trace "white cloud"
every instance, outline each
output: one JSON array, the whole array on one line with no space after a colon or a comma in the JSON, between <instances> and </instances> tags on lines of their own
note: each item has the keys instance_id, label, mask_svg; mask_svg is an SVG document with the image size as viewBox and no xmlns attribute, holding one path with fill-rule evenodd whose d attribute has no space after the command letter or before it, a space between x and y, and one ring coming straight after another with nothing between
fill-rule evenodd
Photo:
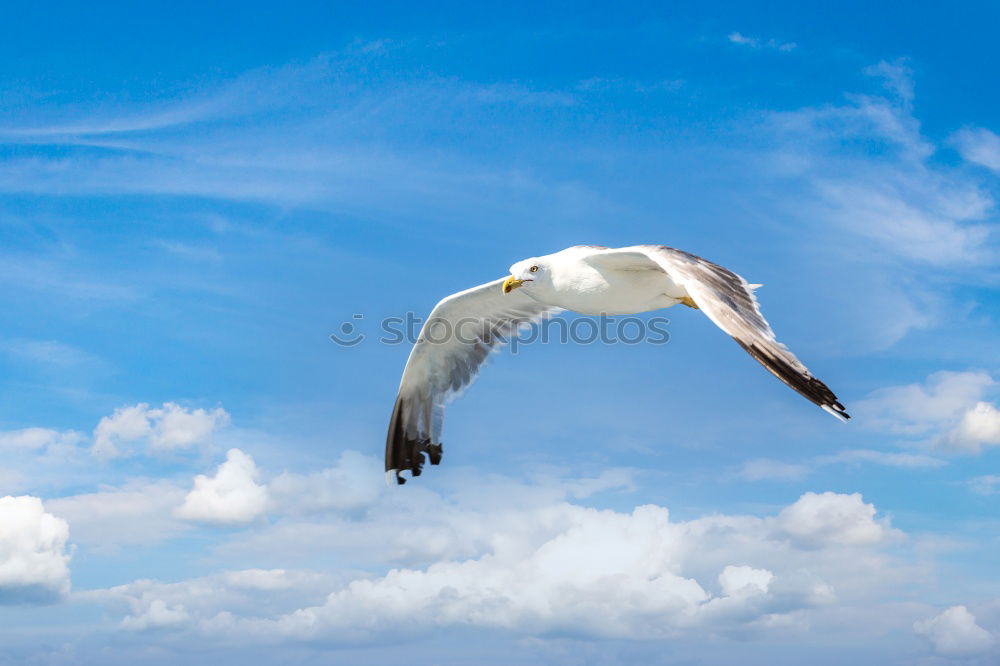
<instances>
[{"instance_id":1,"label":"white cloud","mask_svg":"<svg viewBox=\"0 0 1000 666\"><path fill-rule=\"evenodd\" d=\"M174 403L165 403L160 410L151 410L150 416L154 423L150 446L152 451L167 451L189 447L204 441L218 428L229 423L229 416L221 407L212 410L198 409L186 409Z\"/></svg>"},{"instance_id":2,"label":"white cloud","mask_svg":"<svg viewBox=\"0 0 1000 666\"><path fill-rule=\"evenodd\" d=\"M930 375L922 385L918 383L884 388L875 391L866 399L858 403L856 411L863 416L866 423L894 433L913 435L926 435L938 429L944 424L957 420L965 410L981 399L986 390L994 386L995 382L989 374L983 371L969 371L963 372L939 371Z\"/></svg>"},{"instance_id":3,"label":"white cloud","mask_svg":"<svg viewBox=\"0 0 1000 666\"><path fill-rule=\"evenodd\" d=\"M874 505L864 503L859 493L847 495L827 491L821 494L807 492L798 501L781 511L776 520L779 529L801 546L813 548L829 545L861 545L877 543L887 536L885 527L874 519L876 511Z\"/></svg>"},{"instance_id":4,"label":"white cloud","mask_svg":"<svg viewBox=\"0 0 1000 666\"><path fill-rule=\"evenodd\" d=\"M77 593L80 600L101 602L123 610L127 613L120 623L122 629L133 631L183 629L204 618L224 617L232 611L254 615L260 614L263 609L294 609L304 603L322 600L328 589L338 584L338 578L320 573L279 569L249 569L224 572L177 583L163 583L151 580L141 580L104 590L95 590Z\"/></svg>"},{"instance_id":5,"label":"white cloud","mask_svg":"<svg viewBox=\"0 0 1000 666\"><path fill-rule=\"evenodd\" d=\"M101 363L97 358L83 350L55 340L9 339L0 339L0 351L8 354L15 358L27 361L40 366L56 369L63 371L71 366L90 365L97 365Z\"/></svg>"},{"instance_id":6,"label":"white cloud","mask_svg":"<svg viewBox=\"0 0 1000 666\"><path fill-rule=\"evenodd\" d=\"M868 462L887 466L916 469L936 468L946 464L944 460L929 455L897 452L889 452L865 449L850 449L828 456L817 458L818 464L849 463Z\"/></svg>"},{"instance_id":7,"label":"white cloud","mask_svg":"<svg viewBox=\"0 0 1000 666\"><path fill-rule=\"evenodd\" d=\"M873 180L872 175L866 178L856 180L826 179L816 181L816 192L829 208L828 216L840 227L869 238L893 253L915 261L942 265L957 264L963 260L981 264L986 256L982 249L991 234L990 227L979 223L994 203L984 193L948 182L934 175L923 175L900 178L900 174L884 174Z\"/></svg>"},{"instance_id":8,"label":"white cloud","mask_svg":"<svg viewBox=\"0 0 1000 666\"><path fill-rule=\"evenodd\" d=\"M926 638L931 644L935 652L948 657L969 657L982 654L990 649L995 643L993 636L977 624L975 616L969 612L965 606L960 605L951 607L935 617L914 623L913 628L916 633Z\"/></svg>"},{"instance_id":9,"label":"white cloud","mask_svg":"<svg viewBox=\"0 0 1000 666\"><path fill-rule=\"evenodd\" d=\"M670 523L665 508L646 506L627 514L565 506L546 510L538 518L558 519L558 525L541 544L498 538L494 551L475 560L440 561L423 570L395 569L380 578L356 580L331 592L322 603L262 620L217 612L202 617L198 628L204 631L299 638L332 637L349 640L369 640L387 632L413 632L432 626L469 625L510 629L531 634L570 632L577 635L631 638L663 637L708 622L717 622L719 628L746 620L735 613L722 618L713 601L723 600L742 608L752 606L751 620L777 604L766 593L773 573L741 566L728 566L718 575L722 592L714 597L695 580L675 572L686 536L682 527Z\"/></svg>"},{"instance_id":10,"label":"white cloud","mask_svg":"<svg viewBox=\"0 0 1000 666\"><path fill-rule=\"evenodd\" d=\"M983 272L996 265L1000 250L995 222L997 209L991 187L966 167L950 165L934 157L939 147L924 135L915 113L913 82L908 68L898 63L880 63L866 70L882 83L874 94L847 94L842 102L766 114L752 163L794 192L782 202L790 228L805 245L796 246L803 254L801 269L816 277L807 295L800 298L804 308L824 301L828 307L815 310L813 319L840 334L828 343L847 355L887 349L916 331L945 326L960 326L962 316L974 308L967 294L957 296L950 291L960 284L982 284Z\"/></svg>"},{"instance_id":11,"label":"white cloud","mask_svg":"<svg viewBox=\"0 0 1000 666\"><path fill-rule=\"evenodd\" d=\"M757 569L747 566L739 566L729 565L719 574L719 585L724 595L735 596L748 591L755 593L766 593L771 582L774 578L773 573L765 569Z\"/></svg>"},{"instance_id":12,"label":"white cloud","mask_svg":"<svg viewBox=\"0 0 1000 666\"><path fill-rule=\"evenodd\" d=\"M382 468L377 460L354 451L345 451L340 456L336 466L307 474L301 474L285 472L272 480L268 487L276 505L290 513L304 513L327 510L342 511L352 511L371 505L383 490L382 484L373 484L372 480L382 475Z\"/></svg>"},{"instance_id":13,"label":"white cloud","mask_svg":"<svg viewBox=\"0 0 1000 666\"><path fill-rule=\"evenodd\" d=\"M543 208L556 214L568 207L617 208L575 182L542 182L516 164L484 165L482 158L404 144L386 137L385 129L416 124L456 128L506 108L510 111L572 106L577 94L558 90L541 90L504 82L479 83L438 76L400 78L384 68L380 53L347 49L288 66L258 68L167 108L145 108L137 112L95 107L75 112L72 119L50 117L0 132L10 140L67 146L68 154L55 160L34 156L0 162L0 191L45 193L191 195L283 205L308 205L329 210L363 210L380 219L420 209L459 222L470 205L484 214L508 217ZM369 83L362 90L350 83L359 75ZM100 158L82 147L101 147ZM377 81L369 75L374 69L382 72Z\"/></svg>"},{"instance_id":14,"label":"white cloud","mask_svg":"<svg viewBox=\"0 0 1000 666\"><path fill-rule=\"evenodd\" d=\"M225 461L218 468L215 477L199 475L195 478L193 488L186 496L183 503L177 510L178 517L194 521L223 524L243 524L251 522L264 514L270 504L270 498L267 487L256 483L260 475L252 457L236 448L229 450Z\"/></svg>"},{"instance_id":15,"label":"white cloud","mask_svg":"<svg viewBox=\"0 0 1000 666\"><path fill-rule=\"evenodd\" d=\"M125 629L139 631L177 626L186 623L190 618L183 605L169 606L162 600L153 598L144 604L142 602L136 603L132 614L123 619L121 625Z\"/></svg>"},{"instance_id":16,"label":"white cloud","mask_svg":"<svg viewBox=\"0 0 1000 666\"><path fill-rule=\"evenodd\" d=\"M763 48L772 49L785 52L794 50L798 45L793 42L788 42L784 43L772 38L765 40L744 35L738 32L732 32L726 37L730 42L736 44L749 47L754 49Z\"/></svg>"},{"instance_id":17,"label":"white cloud","mask_svg":"<svg viewBox=\"0 0 1000 666\"><path fill-rule=\"evenodd\" d=\"M66 521L46 512L41 500L37 497L25 496L16 497L9 496L0 498L0 604L56 601L67 594L70 587L70 574L68 564L71 556L66 549L69 529Z\"/></svg>"},{"instance_id":18,"label":"white cloud","mask_svg":"<svg viewBox=\"0 0 1000 666\"><path fill-rule=\"evenodd\" d=\"M628 512L591 509L562 501L538 503L539 496L525 485L519 495L503 484L490 488L477 488L478 503L427 493L385 494L363 518L348 523L344 532L328 532L318 538L323 549L336 542L340 558L352 552L351 539L369 539L367 566L381 560L377 548L390 533L415 550L424 549L422 565L394 567L388 573L344 582L330 579L306 585L289 580L287 571L250 570L173 583L141 581L88 595L129 609L127 628L165 627L153 617L169 617L173 630L197 632L214 641L303 639L362 642L413 637L435 628L470 626L506 630L529 636L563 635L648 640L733 632L743 635L800 626L799 615L834 603L841 587L846 595L871 593L872 587L909 581L912 574L889 564L876 549L889 529L874 520L875 510L857 495L807 494L774 517L713 515L688 521L672 521L666 508L646 504ZM287 533L315 543L318 534L297 523L284 532L268 528L262 537L284 552L297 548L295 541L278 537ZM273 593L280 602L262 607L253 594ZM309 594L312 603L294 603Z\"/></svg>"},{"instance_id":19,"label":"white cloud","mask_svg":"<svg viewBox=\"0 0 1000 666\"><path fill-rule=\"evenodd\" d=\"M981 371L954 372L942 371L930 375L924 383L884 388L874 392L857 406L856 412L869 425L899 434L924 437L938 449L953 453L977 454L985 447L1000 445L1000 412L994 404L981 400L985 393L997 385L988 373Z\"/></svg>"},{"instance_id":20,"label":"white cloud","mask_svg":"<svg viewBox=\"0 0 1000 666\"><path fill-rule=\"evenodd\" d=\"M811 196L802 199L798 207L807 219L816 220L841 234L845 231L862 243L856 246L875 262L891 257L905 261L903 266L893 265L896 274L911 262L916 267L930 265L960 271L977 264L990 264L996 255L989 218L996 205L988 191L962 171L931 163L936 147L923 136L912 109L913 87L908 69L898 63L882 63L867 70L869 74L882 78L890 96L848 95L848 103L772 114L770 118L779 149L769 155L771 166L786 176L802 177ZM838 235L837 243L843 245L846 240Z\"/></svg>"},{"instance_id":21,"label":"white cloud","mask_svg":"<svg viewBox=\"0 0 1000 666\"><path fill-rule=\"evenodd\" d=\"M991 474L978 476L971 479L967 482L969 489L976 494L985 495L992 495L1000 492L1000 475L993 475Z\"/></svg>"},{"instance_id":22,"label":"white cloud","mask_svg":"<svg viewBox=\"0 0 1000 666\"><path fill-rule=\"evenodd\" d=\"M986 446L1000 446L1000 411L993 404L979 401L976 405L965 411L960 421L947 435L943 443L944 447L967 453L977 454Z\"/></svg>"},{"instance_id":23,"label":"white cloud","mask_svg":"<svg viewBox=\"0 0 1000 666\"><path fill-rule=\"evenodd\" d=\"M759 44L759 40L745 36L738 32L733 32L728 35L728 40L733 43L755 47Z\"/></svg>"},{"instance_id":24,"label":"white cloud","mask_svg":"<svg viewBox=\"0 0 1000 666\"><path fill-rule=\"evenodd\" d=\"M821 467L837 464L846 464L869 463L888 466L915 469L924 469L940 467L947 463L943 460L929 455L897 452L889 452L867 449L847 449L834 454L814 457L800 463L790 463L764 458L751 460L744 463L736 474L740 478L751 481L768 480L795 480L803 478Z\"/></svg>"},{"instance_id":25,"label":"white cloud","mask_svg":"<svg viewBox=\"0 0 1000 666\"><path fill-rule=\"evenodd\" d=\"M738 476L744 479L752 481L767 480L789 480L800 479L806 476L810 470L807 465L787 463L769 459L754 459L744 463L738 472Z\"/></svg>"},{"instance_id":26,"label":"white cloud","mask_svg":"<svg viewBox=\"0 0 1000 666\"><path fill-rule=\"evenodd\" d=\"M323 512L350 515L373 505L385 490L384 474L377 459L352 451L343 452L335 466L306 474L282 473L267 483L250 456L234 448L212 476L198 475L192 486L184 487L173 481L133 478L118 486L102 485L95 491L47 500L48 508L74 525L74 542L94 551L117 552L124 546L157 543L175 537L191 528L190 521L229 524L248 523L269 511L278 516L302 516Z\"/></svg>"},{"instance_id":27,"label":"white cloud","mask_svg":"<svg viewBox=\"0 0 1000 666\"><path fill-rule=\"evenodd\" d=\"M33 427L16 430L0 432L0 450L13 451L38 451L52 447L60 447L74 446L82 440L82 435L74 431L60 431L44 428Z\"/></svg>"},{"instance_id":28,"label":"white cloud","mask_svg":"<svg viewBox=\"0 0 1000 666\"><path fill-rule=\"evenodd\" d=\"M1000 136L989 130L981 128L974 129L966 128L954 134L953 140L962 156L966 160L986 167L995 171L1000 171Z\"/></svg>"},{"instance_id":29,"label":"white cloud","mask_svg":"<svg viewBox=\"0 0 1000 666\"><path fill-rule=\"evenodd\" d=\"M159 542L175 536L186 527L173 516L172 510L181 503L185 495L185 490L165 480L149 482L135 479L119 487L103 486L98 491L48 500L47 505L55 514L65 518L73 525L74 542L97 551L115 551L124 546Z\"/></svg>"},{"instance_id":30,"label":"white cloud","mask_svg":"<svg viewBox=\"0 0 1000 666\"><path fill-rule=\"evenodd\" d=\"M904 103L911 103L914 97L913 73L902 58L892 62L882 61L866 69L865 73L871 76L882 78L886 86L898 96Z\"/></svg>"},{"instance_id":31,"label":"white cloud","mask_svg":"<svg viewBox=\"0 0 1000 666\"><path fill-rule=\"evenodd\" d=\"M133 442L149 436L152 429L148 416L149 404L141 403L133 406L117 408L111 416L102 417L93 433L94 441L92 451L97 457L107 458L125 455L118 445L127 442Z\"/></svg>"},{"instance_id":32,"label":"white cloud","mask_svg":"<svg viewBox=\"0 0 1000 666\"><path fill-rule=\"evenodd\" d=\"M201 408L189 409L168 401L159 408L152 408L146 403L117 408L111 416L103 417L94 430L92 452L96 457L109 458L127 455L132 444L144 442L149 453L166 452L188 448L208 441L216 429L229 423L229 415L221 408L206 410Z\"/></svg>"}]
</instances>

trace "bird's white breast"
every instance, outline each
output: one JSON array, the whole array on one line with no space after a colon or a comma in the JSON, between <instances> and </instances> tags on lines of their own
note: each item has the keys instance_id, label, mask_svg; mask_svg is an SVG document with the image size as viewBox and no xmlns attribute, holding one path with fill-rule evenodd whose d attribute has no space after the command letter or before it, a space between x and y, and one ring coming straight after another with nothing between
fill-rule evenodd
<instances>
[{"instance_id":1,"label":"bird's white breast","mask_svg":"<svg viewBox=\"0 0 1000 666\"><path fill-rule=\"evenodd\" d=\"M551 282L545 295L545 301L582 314L600 315L633 314L675 305L685 293L661 270L600 270L588 263L574 257L568 257L554 266Z\"/></svg>"}]
</instances>

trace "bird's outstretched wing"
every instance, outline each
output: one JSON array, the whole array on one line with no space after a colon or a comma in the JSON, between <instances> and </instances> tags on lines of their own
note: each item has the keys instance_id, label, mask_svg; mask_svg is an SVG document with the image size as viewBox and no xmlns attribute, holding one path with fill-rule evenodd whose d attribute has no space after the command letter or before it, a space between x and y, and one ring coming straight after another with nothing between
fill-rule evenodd
<instances>
[{"instance_id":1,"label":"bird's outstretched wing","mask_svg":"<svg viewBox=\"0 0 1000 666\"><path fill-rule=\"evenodd\" d=\"M654 265L662 269L673 282L685 290L695 306L702 310L717 326L734 338L739 345L781 381L840 420L851 418L833 392L810 372L785 345L777 341L772 329L761 313L752 286L736 273L695 255L666 246L644 245L595 253L591 261L622 270L637 270L650 268Z\"/></svg>"},{"instance_id":2,"label":"bird's outstretched wing","mask_svg":"<svg viewBox=\"0 0 1000 666\"><path fill-rule=\"evenodd\" d=\"M449 296L438 303L423 326L406 364L393 410L387 435L385 461L387 480L405 484L402 470L409 470L413 476L420 475L425 453L431 464L438 464L442 454L441 435L444 405L470 384L489 355L521 326L562 310L539 302L518 290L505 294L501 292L502 278Z\"/></svg>"},{"instance_id":3,"label":"bird's outstretched wing","mask_svg":"<svg viewBox=\"0 0 1000 666\"><path fill-rule=\"evenodd\" d=\"M674 281L684 287L696 305L720 328L734 338L738 344L781 381L840 420L851 418L836 396L823 382L812 375L809 371L784 344L778 342L770 326L761 313L753 289L742 277L723 267L689 253L664 246L642 246L652 259L664 268Z\"/></svg>"}]
</instances>

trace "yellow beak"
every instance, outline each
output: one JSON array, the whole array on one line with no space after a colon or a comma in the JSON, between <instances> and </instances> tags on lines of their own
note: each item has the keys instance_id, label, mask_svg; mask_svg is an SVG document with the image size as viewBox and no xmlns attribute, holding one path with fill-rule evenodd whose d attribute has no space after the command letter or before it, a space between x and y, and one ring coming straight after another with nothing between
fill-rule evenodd
<instances>
[{"instance_id":1,"label":"yellow beak","mask_svg":"<svg viewBox=\"0 0 1000 666\"><path fill-rule=\"evenodd\" d=\"M516 288L520 287L524 281L517 279L512 276L508 276L504 281L501 286L502 293L506 294Z\"/></svg>"}]
</instances>

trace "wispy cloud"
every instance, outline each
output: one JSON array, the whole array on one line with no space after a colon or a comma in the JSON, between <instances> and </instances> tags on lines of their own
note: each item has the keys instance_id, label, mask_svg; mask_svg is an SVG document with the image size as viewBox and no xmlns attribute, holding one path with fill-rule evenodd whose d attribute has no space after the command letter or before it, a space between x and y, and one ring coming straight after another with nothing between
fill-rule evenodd
<instances>
[{"instance_id":1,"label":"wispy cloud","mask_svg":"<svg viewBox=\"0 0 1000 666\"><path fill-rule=\"evenodd\" d=\"M975 477L968 480L967 485L972 492L981 495L992 495L1000 493L1000 475L990 474Z\"/></svg>"},{"instance_id":2,"label":"wispy cloud","mask_svg":"<svg viewBox=\"0 0 1000 666\"><path fill-rule=\"evenodd\" d=\"M796 48L797 44L793 42L780 42L774 38L764 39L744 35L739 32L732 32L726 38L732 43L756 49L769 49L784 52L790 52Z\"/></svg>"},{"instance_id":3,"label":"wispy cloud","mask_svg":"<svg viewBox=\"0 0 1000 666\"><path fill-rule=\"evenodd\" d=\"M138 300L143 294L143 290L135 286L101 278L82 271L74 270L62 256L42 257L38 256L29 257L14 255L7 253L0 264L0 280L7 284L17 285L18 288L31 292L46 292L60 298L99 304L128 302ZM0 164L0 173L5 168Z\"/></svg>"},{"instance_id":4,"label":"wispy cloud","mask_svg":"<svg viewBox=\"0 0 1000 666\"><path fill-rule=\"evenodd\" d=\"M781 203L797 230L808 229L814 243L806 249L810 271L826 270L829 280L817 285L817 297L836 303L840 319L828 325L851 332L856 326L860 334L845 340L845 350L889 349L912 332L939 327L956 318L955 290L963 286L995 282L992 270L1000 253L996 207L990 183L982 180L983 174L936 159L939 146L923 133L913 105L914 90L910 71L903 62L882 62L867 72L882 82L874 94L847 94L844 102L766 114L761 135L769 140L759 144L758 166L778 183L796 188ZM846 318L855 325L842 326Z\"/></svg>"},{"instance_id":5,"label":"wispy cloud","mask_svg":"<svg viewBox=\"0 0 1000 666\"><path fill-rule=\"evenodd\" d=\"M910 105L915 96L913 77L913 72L905 59L898 59L892 62L882 61L865 69L865 73L870 76L881 78L885 83L888 90L892 91L903 104Z\"/></svg>"},{"instance_id":6,"label":"wispy cloud","mask_svg":"<svg viewBox=\"0 0 1000 666\"><path fill-rule=\"evenodd\" d=\"M0 352L5 353L15 358L45 366L59 368L82 365L91 365L100 363L99 359L87 352L74 346L55 340L7 339L0 339Z\"/></svg>"},{"instance_id":7,"label":"wispy cloud","mask_svg":"<svg viewBox=\"0 0 1000 666\"><path fill-rule=\"evenodd\" d=\"M878 451L870 449L848 449L830 455L816 456L800 462L791 463L767 458L759 458L745 462L738 470L734 476L749 481L778 480L785 481L803 479L823 467L835 465L854 465L866 463L891 467L914 469L930 469L940 467L946 464L945 460L928 455L915 453Z\"/></svg>"},{"instance_id":8,"label":"wispy cloud","mask_svg":"<svg viewBox=\"0 0 1000 666\"><path fill-rule=\"evenodd\" d=\"M986 128L966 128L959 131L951 138L964 159L970 162L984 166L996 172L1000 172L1000 136Z\"/></svg>"},{"instance_id":9,"label":"wispy cloud","mask_svg":"<svg viewBox=\"0 0 1000 666\"><path fill-rule=\"evenodd\" d=\"M412 140L437 127L477 127L476 117L516 110L573 107L576 92L536 89L510 82L477 83L430 75L416 79L397 78L385 71L375 76L381 51L354 47L300 64L255 70L162 107L143 110L96 107L76 118L50 123L0 128L0 138L23 146L0 163L0 192L100 196L154 194L261 202L280 206L301 205L355 213L390 215L421 207L454 214L471 209L511 211L511 207L563 209L572 198L584 206L607 205L575 184L546 182L514 165L471 163L466 155ZM360 71L369 71L367 85L360 88L351 82Z\"/></svg>"},{"instance_id":10,"label":"wispy cloud","mask_svg":"<svg viewBox=\"0 0 1000 666\"><path fill-rule=\"evenodd\" d=\"M664 79L652 81L645 81L619 78L593 77L580 81L576 86L576 90L584 92L625 91L640 94L663 93L673 93L682 89L685 82L681 79Z\"/></svg>"},{"instance_id":11,"label":"wispy cloud","mask_svg":"<svg viewBox=\"0 0 1000 666\"><path fill-rule=\"evenodd\" d=\"M930 163L929 159L937 148L922 133L910 107L913 91L908 71L902 65L882 63L870 72L887 81L893 97L850 95L846 105L821 107L774 114L771 119L773 130L783 146L776 162L786 172L806 179L815 200L802 202L812 214L837 228L874 241L881 250L905 260L955 269L974 263L987 263L995 257L993 225L988 223L994 211L994 201L982 184L958 171Z\"/></svg>"}]
</instances>

